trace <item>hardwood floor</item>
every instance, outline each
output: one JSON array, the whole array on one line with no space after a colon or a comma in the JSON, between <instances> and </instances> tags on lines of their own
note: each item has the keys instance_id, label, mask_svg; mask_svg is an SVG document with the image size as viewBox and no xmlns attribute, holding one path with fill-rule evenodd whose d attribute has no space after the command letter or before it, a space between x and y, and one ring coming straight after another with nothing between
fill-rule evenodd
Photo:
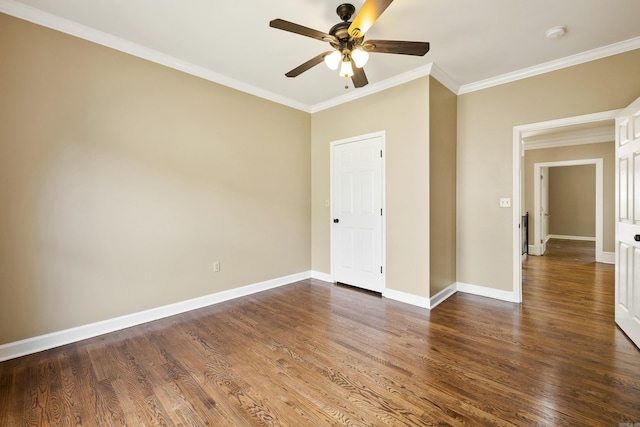
<instances>
[{"instance_id":1,"label":"hardwood floor","mask_svg":"<svg viewBox=\"0 0 640 427\"><path fill-rule=\"evenodd\" d=\"M529 257L524 266L523 305L458 293L430 312L347 287L308 280L222 304L6 362L0 363L0 426L84 425L292 426L465 425L587 425L614 426L640 422L640 352L615 325L613 320L614 266L594 263L594 244L586 242L552 241L545 257Z\"/></svg>"}]
</instances>

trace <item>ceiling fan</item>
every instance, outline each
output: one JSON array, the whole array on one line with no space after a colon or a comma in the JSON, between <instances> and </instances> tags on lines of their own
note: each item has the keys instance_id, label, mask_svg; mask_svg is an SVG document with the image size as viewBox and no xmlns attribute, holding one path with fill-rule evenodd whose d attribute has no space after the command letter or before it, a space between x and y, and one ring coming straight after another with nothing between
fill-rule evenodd
<instances>
[{"instance_id":1,"label":"ceiling fan","mask_svg":"<svg viewBox=\"0 0 640 427\"><path fill-rule=\"evenodd\" d=\"M369 84L363 68L368 59L369 52L424 56L429 50L430 46L428 42L381 40L364 40L364 35L394 0L366 0L361 9L353 21L349 21L355 12L355 7L351 4L345 3L338 6L336 12L342 21L331 28L327 34L304 26L280 19L270 21L270 27L298 34L327 42L333 47L333 51L324 52L286 73L286 77L295 77L324 61L330 69L337 70L340 66L340 76L351 77L355 87L359 88Z\"/></svg>"}]
</instances>

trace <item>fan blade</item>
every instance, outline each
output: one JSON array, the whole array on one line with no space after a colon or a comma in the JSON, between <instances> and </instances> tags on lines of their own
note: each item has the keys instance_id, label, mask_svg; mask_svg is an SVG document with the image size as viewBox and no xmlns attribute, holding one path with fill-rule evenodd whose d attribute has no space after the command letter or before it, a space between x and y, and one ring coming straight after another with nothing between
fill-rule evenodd
<instances>
[{"instance_id":1,"label":"fan blade","mask_svg":"<svg viewBox=\"0 0 640 427\"><path fill-rule=\"evenodd\" d=\"M368 84L368 80L365 73L363 68L359 68L355 66L355 62L354 64L352 60L352 66L354 74L353 74L351 78L353 83L356 88L360 88L365 86Z\"/></svg>"},{"instance_id":2,"label":"fan blade","mask_svg":"<svg viewBox=\"0 0 640 427\"><path fill-rule=\"evenodd\" d=\"M297 24L287 21L280 19L275 19L269 22L270 27L294 33L313 38L318 40L337 43L338 41L336 37L326 33L316 30Z\"/></svg>"},{"instance_id":3,"label":"fan blade","mask_svg":"<svg viewBox=\"0 0 640 427\"><path fill-rule=\"evenodd\" d=\"M361 38L376 21L379 17L392 2L394 0L366 0L347 31L352 38Z\"/></svg>"},{"instance_id":4,"label":"fan blade","mask_svg":"<svg viewBox=\"0 0 640 427\"><path fill-rule=\"evenodd\" d=\"M364 42L363 47L368 52L382 53L399 54L420 56L424 56L430 49L430 44L426 42L400 41L382 40L368 40Z\"/></svg>"},{"instance_id":5,"label":"fan blade","mask_svg":"<svg viewBox=\"0 0 640 427\"><path fill-rule=\"evenodd\" d=\"M313 67L323 62L325 56L331 53L333 51L329 51L318 55L315 57L297 67L290 71L285 74L286 77L295 77L299 75Z\"/></svg>"}]
</instances>

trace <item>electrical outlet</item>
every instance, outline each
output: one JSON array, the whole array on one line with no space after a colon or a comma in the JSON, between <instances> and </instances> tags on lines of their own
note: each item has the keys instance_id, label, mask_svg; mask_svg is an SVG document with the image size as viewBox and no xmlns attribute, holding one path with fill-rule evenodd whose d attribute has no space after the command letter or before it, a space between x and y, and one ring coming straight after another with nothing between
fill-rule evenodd
<instances>
[{"instance_id":1,"label":"electrical outlet","mask_svg":"<svg viewBox=\"0 0 640 427\"><path fill-rule=\"evenodd\" d=\"M507 208L511 207L511 199L509 198L500 198L499 203L499 207L503 208Z\"/></svg>"},{"instance_id":2,"label":"electrical outlet","mask_svg":"<svg viewBox=\"0 0 640 427\"><path fill-rule=\"evenodd\" d=\"M214 261L213 266L213 271L216 272L220 272L220 262L218 261Z\"/></svg>"}]
</instances>

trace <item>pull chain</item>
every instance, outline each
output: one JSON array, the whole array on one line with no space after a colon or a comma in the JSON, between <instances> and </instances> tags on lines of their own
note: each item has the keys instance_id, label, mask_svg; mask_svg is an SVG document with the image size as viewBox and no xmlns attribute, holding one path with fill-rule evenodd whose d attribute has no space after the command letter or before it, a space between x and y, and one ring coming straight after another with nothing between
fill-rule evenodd
<instances>
[{"instance_id":1,"label":"pull chain","mask_svg":"<svg viewBox=\"0 0 640 427\"><path fill-rule=\"evenodd\" d=\"M349 89L348 82L348 77L349 76L345 75L345 90L348 90Z\"/></svg>"}]
</instances>

